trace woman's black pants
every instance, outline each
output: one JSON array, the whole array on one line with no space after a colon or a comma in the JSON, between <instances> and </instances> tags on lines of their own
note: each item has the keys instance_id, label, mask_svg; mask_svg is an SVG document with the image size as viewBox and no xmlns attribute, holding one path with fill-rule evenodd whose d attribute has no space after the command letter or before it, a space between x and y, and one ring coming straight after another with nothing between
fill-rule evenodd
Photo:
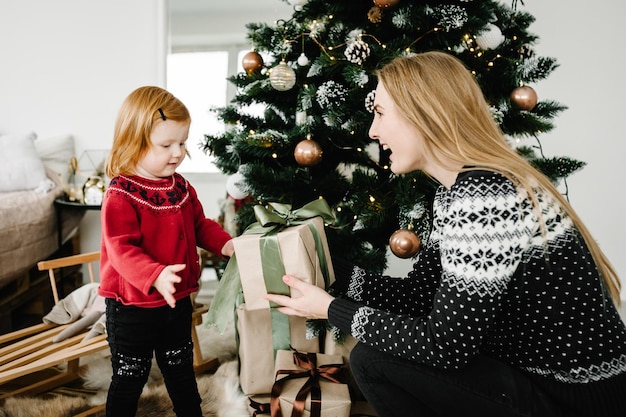
<instances>
[{"instance_id":1,"label":"woman's black pants","mask_svg":"<svg viewBox=\"0 0 626 417\"><path fill-rule=\"evenodd\" d=\"M380 417L407 417L411 416L426 417L466 417L475 416L486 417L490 416L499 417L520 416L547 417L566 416L564 412L559 410L558 406L522 372L504 363L488 357L484 355L480 355L462 370L456 371L438 369L394 357L359 342L351 352L350 365L354 377L364 396Z\"/></svg>"}]
</instances>

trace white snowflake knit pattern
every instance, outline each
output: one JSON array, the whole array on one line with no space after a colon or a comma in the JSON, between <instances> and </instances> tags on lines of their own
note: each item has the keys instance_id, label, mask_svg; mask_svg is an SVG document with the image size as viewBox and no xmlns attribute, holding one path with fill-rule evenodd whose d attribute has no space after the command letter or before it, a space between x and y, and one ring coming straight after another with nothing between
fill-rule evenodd
<instances>
[{"instance_id":1,"label":"white snowflake knit pattern","mask_svg":"<svg viewBox=\"0 0 626 417\"><path fill-rule=\"evenodd\" d=\"M472 356L480 352L496 357L534 374L548 376L561 382L578 383L603 380L609 376L626 373L626 329L603 286L590 254L571 222L551 199L538 196L542 217L547 229L542 231L530 201L503 176L489 172L472 171L461 174L450 190L439 188L433 205L433 229L430 238L407 278L395 279L369 274L358 268L354 268L347 293L348 297L365 304L354 311L351 326L352 334L363 342L398 356L446 369L462 368Z\"/></svg>"}]
</instances>

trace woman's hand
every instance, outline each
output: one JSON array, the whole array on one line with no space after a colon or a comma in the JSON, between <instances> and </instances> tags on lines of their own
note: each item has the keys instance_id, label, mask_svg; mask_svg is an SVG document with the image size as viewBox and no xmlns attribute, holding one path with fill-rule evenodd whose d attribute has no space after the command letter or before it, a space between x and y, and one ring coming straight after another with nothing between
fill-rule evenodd
<instances>
[{"instance_id":1,"label":"woman's hand","mask_svg":"<svg viewBox=\"0 0 626 417\"><path fill-rule=\"evenodd\" d=\"M276 309L284 314L304 317L310 319L328 319L328 309L334 298L325 291L318 287L291 276L285 275L282 280L292 289L292 297L288 296L273 294L266 294L265 299L276 303L282 306Z\"/></svg>"},{"instance_id":2,"label":"woman's hand","mask_svg":"<svg viewBox=\"0 0 626 417\"><path fill-rule=\"evenodd\" d=\"M167 303L171 308L175 308L176 301L173 295L176 291L175 284L180 283L182 279L176 274L186 268L186 264L176 264L174 265L169 265L163 269L152 285L164 298Z\"/></svg>"}]
</instances>

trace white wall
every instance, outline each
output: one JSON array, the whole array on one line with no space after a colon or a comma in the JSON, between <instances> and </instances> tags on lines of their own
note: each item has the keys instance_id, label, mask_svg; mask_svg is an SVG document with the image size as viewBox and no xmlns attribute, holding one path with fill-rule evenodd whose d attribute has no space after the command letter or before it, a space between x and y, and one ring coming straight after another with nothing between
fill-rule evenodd
<instances>
[{"instance_id":1,"label":"white wall","mask_svg":"<svg viewBox=\"0 0 626 417\"><path fill-rule=\"evenodd\" d=\"M0 132L14 132L35 131L40 138L69 133L75 136L77 157L86 149L110 149L113 126L117 111L124 97L138 86L149 84L164 85L167 27L165 0L110 0L106 1L86 0L0 0L0 110ZM81 246L83 251L99 250L100 229L99 212L88 212L81 223Z\"/></svg>"},{"instance_id":2,"label":"white wall","mask_svg":"<svg viewBox=\"0 0 626 417\"><path fill-rule=\"evenodd\" d=\"M618 0L599 0L592 3L564 1L525 0L526 9L537 18L531 29L541 40L536 50L542 55L555 57L561 65L549 78L535 87L540 98L556 100L570 107L555 120L556 128L542 141L547 155L566 155L587 162L587 166L580 172L573 175L569 181L570 201L615 267L623 282L622 299L626 299L626 259L623 241L626 230L626 178L623 159L626 148L626 136L624 132L624 99L626 95L626 82L623 75L623 61L621 43L623 29L622 18L626 11L626 3Z\"/></svg>"}]
</instances>

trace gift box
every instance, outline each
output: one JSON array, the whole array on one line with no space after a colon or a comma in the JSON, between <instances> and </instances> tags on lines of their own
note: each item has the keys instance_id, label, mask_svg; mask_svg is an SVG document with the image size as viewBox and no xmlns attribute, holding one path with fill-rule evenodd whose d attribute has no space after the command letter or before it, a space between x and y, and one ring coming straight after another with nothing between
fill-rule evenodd
<instances>
[{"instance_id":1,"label":"gift box","mask_svg":"<svg viewBox=\"0 0 626 417\"><path fill-rule=\"evenodd\" d=\"M251 310L273 307L263 297L267 292L289 294L289 287L281 280L284 274L289 273L299 278L323 287L330 285L335 280L324 230L324 221L332 221L333 217L330 209L325 201L320 198L296 210L287 205L271 203L268 208L258 205L253 208L258 221L247 228L243 235L233 239L235 250L224 271L204 322L207 327L215 325L222 334L228 324L233 322L235 309L245 299L246 307Z\"/></svg>"},{"instance_id":2,"label":"gift box","mask_svg":"<svg viewBox=\"0 0 626 417\"><path fill-rule=\"evenodd\" d=\"M263 297L268 293L272 293L290 295L290 288L281 280L284 274L290 275L325 289L335 280L324 229L324 220L332 220L332 215L325 200L317 200L293 211L290 206L273 203L267 207L255 206L255 214L258 222L252 225L240 236L233 239L236 254L238 254L238 268L246 306L248 310L265 309L273 306Z\"/></svg>"},{"instance_id":3,"label":"gift box","mask_svg":"<svg viewBox=\"0 0 626 417\"><path fill-rule=\"evenodd\" d=\"M324 345L322 351L324 354L339 355L343 358L347 372L346 381L350 389L351 397L354 401L364 400L364 397L352 375L349 364L350 353L354 347L358 342L352 335L345 335L341 341L335 341L331 334L327 334L324 341Z\"/></svg>"},{"instance_id":4,"label":"gift box","mask_svg":"<svg viewBox=\"0 0 626 417\"><path fill-rule=\"evenodd\" d=\"M319 352L320 343L318 338L306 339L306 318L287 316L275 310L268 309L256 310L248 310L245 303L237 306L237 332L238 336L239 378L241 389L246 395L263 394L270 394L275 378L275 355L277 351L292 348L303 351Z\"/></svg>"},{"instance_id":5,"label":"gift box","mask_svg":"<svg viewBox=\"0 0 626 417\"><path fill-rule=\"evenodd\" d=\"M281 350L277 352L275 364L276 376L276 381L272 387L271 404L272 415L303 417L349 417L352 405L348 385L341 382L341 375L344 369L342 356L307 352L303 353L298 351ZM295 409L296 413L292 414Z\"/></svg>"}]
</instances>

